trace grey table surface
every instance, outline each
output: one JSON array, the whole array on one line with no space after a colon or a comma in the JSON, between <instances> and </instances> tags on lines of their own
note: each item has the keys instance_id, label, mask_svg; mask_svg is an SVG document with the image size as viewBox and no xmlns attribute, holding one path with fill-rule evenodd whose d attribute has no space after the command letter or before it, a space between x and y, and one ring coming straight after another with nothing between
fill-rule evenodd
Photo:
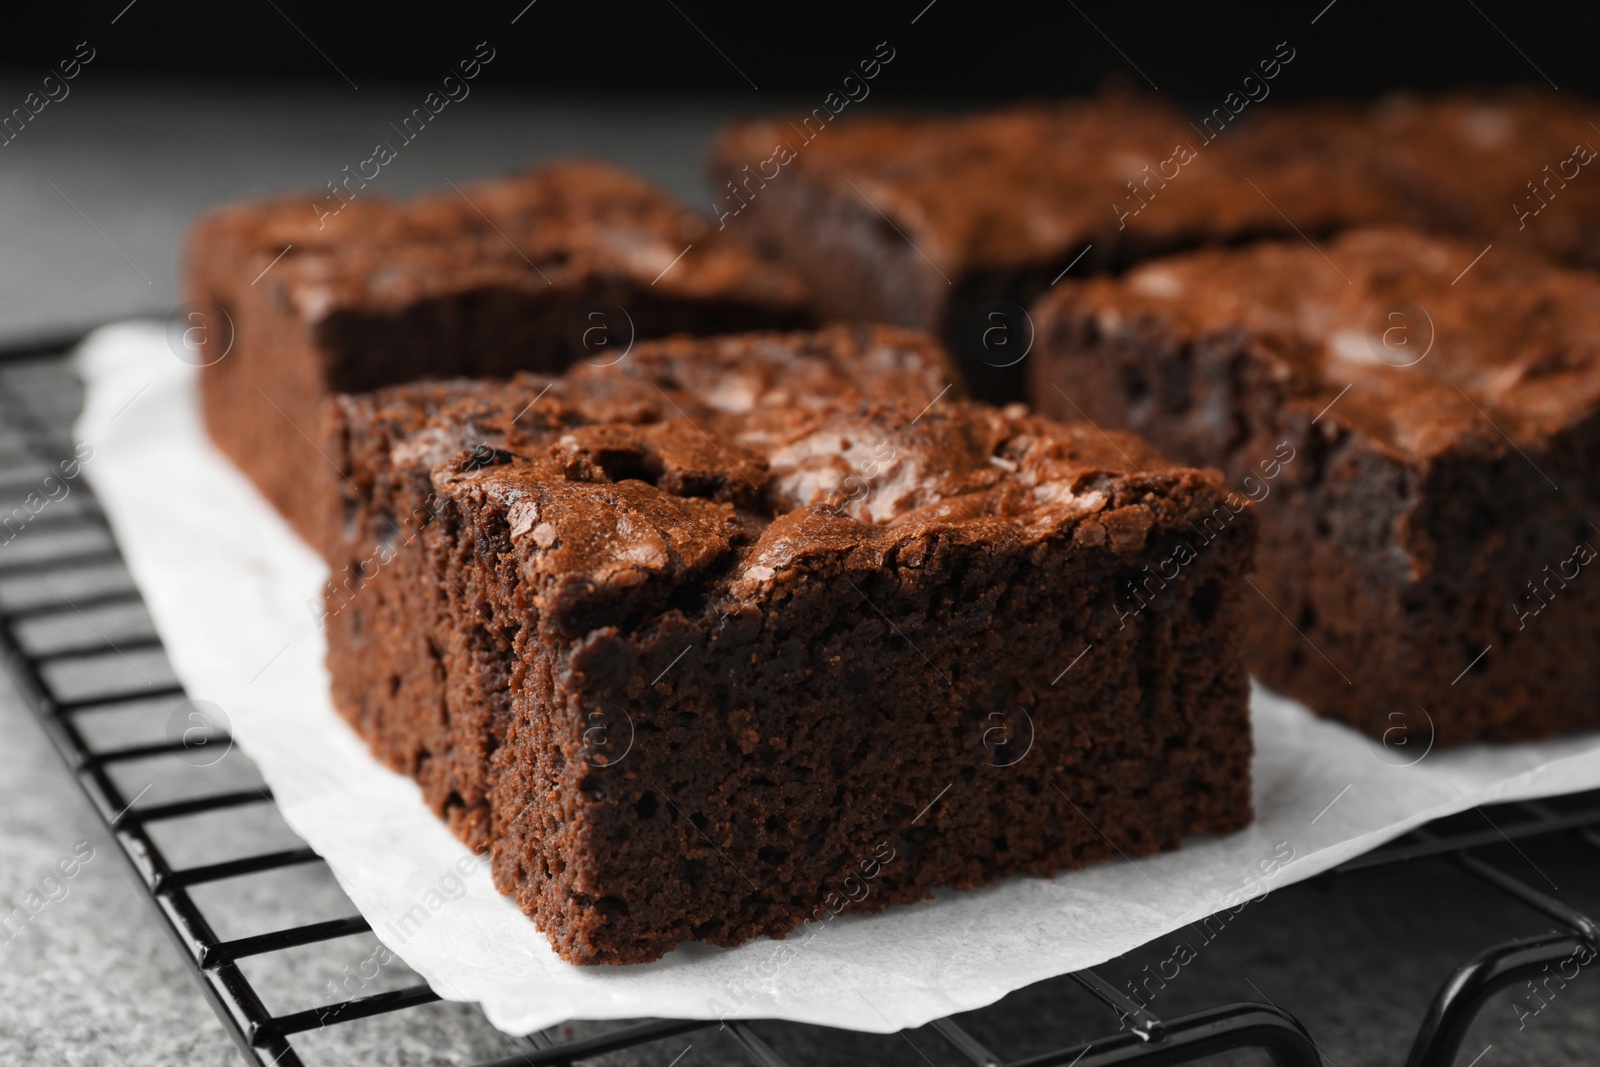
<instances>
[{"instance_id":1,"label":"grey table surface","mask_svg":"<svg viewBox=\"0 0 1600 1067\"><path fill-rule=\"evenodd\" d=\"M131 315L165 315L177 302L180 240L188 220L208 205L266 191L317 187L369 152L390 119L413 106L417 90L333 84L235 88L119 82L91 76L0 152L0 341L15 342ZM0 933L0 1063L147 1064L240 1062L107 833L11 686L0 678L0 913L16 908L65 858L91 856L18 934ZM1301 1018L1333 1065L1400 1063L1430 996L1451 970L1482 946L1548 929L1548 920L1511 905L1441 862L1420 862L1398 871L1279 891L1248 910L1161 991L1151 1008L1164 1015L1232 1000L1269 1000ZM579 151L633 166L698 204L710 204L700 169L711 135L735 106L697 100L559 99L485 89L445 113L382 174L383 189L394 193L489 175L539 158ZM297 1045L312 1063L456 1064L510 1056L527 1047L496 1033L470 1005L438 1004L398 1016L329 1028ZM1600 1046L1600 980L1584 974L1522 1025L1508 993L1492 1002L1467 1038L1461 1062L1490 1067L1592 1063ZM963 1021L994 1048L1011 1057L1108 1032L1110 1017L1065 981L1032 986ZM242 936L286 918L329 918L352 908L322 867L219 886L212 900L223 936ZM952 1063L950 1051L924 1032L872 1038L769 1023L761 1032L800 1062ZM316 1006L374 943L345 941L333 954L285 953L256 962L250 973L280 1011ZM37 361L0 370L6 384L43 418L64 427L77 401L74 384L60 361ZM128 792L170 796L256 780L247 759L232 751L218 765L128 780ZM189 863L281 845L287 830L268 819L216 841L191 827L166 846ZM611 1057L607 1063L735 1063L729 1037L711 1030ZM1581 853L1531 850L1527 857L1577 906L1597 908L1595 865ZM158 737L171 707L159 705L94 728L132 739ZM1120 983L1173 953L1160 943L1102 969ZM0 425L0 483L26 481L27 466ZM136 615L85 619L97 632L138 634L150 624ZM377 979L385 989L417 980L394 964ZM22 97L29 85L0 80L0 100ZM129 665L144 678L166 669L155 661ZM29 552L27 534L0 551ZM97 678L67 679L92 689Z\"/></svg>"}]
</instances>

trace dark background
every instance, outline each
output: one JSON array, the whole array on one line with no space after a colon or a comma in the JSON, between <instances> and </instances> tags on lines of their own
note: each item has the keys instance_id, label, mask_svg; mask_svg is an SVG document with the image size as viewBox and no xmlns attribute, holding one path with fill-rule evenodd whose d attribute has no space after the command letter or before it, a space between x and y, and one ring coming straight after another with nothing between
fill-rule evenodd
<instances>
[{"instance_id":1,"label":"dark background","mask_svg":"<svg viewBox=\"0 0 1600 1067\"><path fill-rule=\"evenodd\" d=\"M978 100L1090 92L1111 78L1198 103L1222 96L1281 40L1298 50L1292 74L1273 87L1283 97L1374 95L1392 89L1531 83L1600 96L1600 6L1484 0L1420 3L1367 0L1208 4L1163 2L990 4L959 0L858 4L828 1L777 5L721 0L649 0L637 3L505 0L458 3L332 3L322 0L97 0L93 3L50 3L5 13L0 31L0 76L42 73L84 39L96 48L98 72L186 79L314 79L357 84L438 78L477 41L488 39L500 56L485 81L585 93L658 91L743 95L757 108L763 95L824 93L881 39L898 49L892 77L880 83L884 98Z\"/></svg>"}]
</instances>

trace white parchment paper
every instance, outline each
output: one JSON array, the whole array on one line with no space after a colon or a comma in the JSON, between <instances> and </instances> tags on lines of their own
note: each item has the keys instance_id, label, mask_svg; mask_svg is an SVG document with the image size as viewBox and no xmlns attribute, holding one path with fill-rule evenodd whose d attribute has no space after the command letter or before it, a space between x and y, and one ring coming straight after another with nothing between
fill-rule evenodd
<instances>
[{"instance_id":1,"label":"white parchment paper","mask_svg":"<svg viewBox=\"0 0 1600 1067\"><path fill-rule=\"evenodd\" d=\"M1232 837L1192 839L1180 851L1133 861L1115 859L1053 879L1022 877L873 915L840 914L808 937L753 942L732 950L687 945L654 964L581 969L561 962L529 920L494 890L487 872L425 808L413 783L380 767L330 706L321 632L307 603L318 599L326 568L207 439L197 413L194 369L175 358L159 325L131 322L102 329L87 340L78 357L89 392L76 434L95 449L85 467L188 695L224 708L239 744L260 767L286 820L330 865L379 938L446 998L479 1002L494 1025L518 1035L574 1018L679 1017L775 1017L884 1033L985 1004L1032 982L1095 964L1262 892L1312 876L1428 820L1490 802L1600 787L1600 738L1593 735L1548 743L1438 751L1378 744L1258 689L1253 704L1255 825Z\"/></svg>"}]
</instances>

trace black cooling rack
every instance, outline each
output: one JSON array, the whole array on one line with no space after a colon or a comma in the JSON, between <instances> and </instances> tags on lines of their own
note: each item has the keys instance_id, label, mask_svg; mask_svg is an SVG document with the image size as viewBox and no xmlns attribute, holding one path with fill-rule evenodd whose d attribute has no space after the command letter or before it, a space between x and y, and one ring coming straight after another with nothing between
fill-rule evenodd
<instances>
[{"instance_id":1,"label":"black cooling rack","mask_svg":"<svg viewBox=\"0 0 1600 1067\"><path fill-rule=\"evenodd\" d=\"M59 595L0 605L0 649L33 711L122 851L210 1003L248 1063L292 1067L317 1062L295 1042L314 1031L419 1008L440 998L421 983L274 1015L242 968L243 961L371 932L361 915L289 925L230 940L219 937L194 891L211 883L323 862L304 843L213 863L174 865L157 840L161 826L192 816L237 817L272 800L265 786L228 789L161 803L142 804L117 782L117 768L136 762L185 759L195 752L187 734L139 744L97 744L79 719L127 705L184 701L182 687L150 683L80 697L63 692L61 663L161 651L153 631L112 640L90 621L95 637L42 648L26 634L57 617L141 605L138 591L127 580L103 516L82 484L71 493L72 506L45 507L15 523L30 538L28 551L0 553L0 580L43 577ZM1491 809L1480 823L1446 819L1346 864L1316 882L1388 869L1427 857L1450 859L1462 879L1473 879L1549 918L1551 932L1496 944L1462 947L1462 962L1437 991L1417 1027L1407 1067L1443 1067L1454 1062L1468 1029L1494 993L1550 974L1549 969L1600 951L1600 930L1581 911L1484 858L1488 850L1559 837L1569 849L1600 851L1600 792L1553 803L1523 803ZM1252 1049L1284 1067L1317 1067L1327 1061L1299 1020L1270 1003L1229 1003L1160 1019L1091 969L1051 988L1097 1000L1108 1011L1103 1027L1059 1048L1006 1060L974 1036L972 1020L939 1019L918 1033L938 1038L940 1060L991 1067L1102 1067L1109 1064L1186 1064L1230 1050ZM613 1025L576 1037L563 1027L509 1046L510 1055L478 1062L500 1065L565 1065L627 1050L659 1050L649 1062L672 1063L678 1038L717 1029L748 1062L766 1067L838 1061L783 1054L750 1022L647 1020ZM62 358L71 341L0 350L0 432L23 462L13 464L0 488L16 496L71 453L68 403L30 393L26 378L5 372ZM211 733L204 744L230 745L226 735ZM0 537L15 538L0 509Z\"/></svg>"}]
</instances>

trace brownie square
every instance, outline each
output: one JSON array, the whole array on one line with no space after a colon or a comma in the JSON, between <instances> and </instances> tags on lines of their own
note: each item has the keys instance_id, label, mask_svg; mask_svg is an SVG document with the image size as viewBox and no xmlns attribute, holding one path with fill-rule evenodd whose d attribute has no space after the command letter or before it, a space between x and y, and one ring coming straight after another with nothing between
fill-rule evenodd
<instances>
[{"instance_id":1,"label":"brownie square","mask_svg":"<svg viewBox=\"0 0 1600 1067\"><path fill-rule=\"evenodd\" d=\"M1383 187L1402 209L1396 220L1436 232L1476 239L1480 251L1486 243L1518 247L1576 265L1600 267L1600 177L1595 174L1600 136L1600 108L1590 101L1529 89L1434 96L1396 95L1369 104L1321 103L1268 107L1240 132L1239 149L1270 165L1291 159L1318 169L1327 166L1356 170Z\"/></svg>"},{"instance_id":2,"label":"brownie square","mask_svg":"<svg viewBox=\"0 0 1600 1067\"><path fill-rule=\"evenodd\" d=\"M719 226L746 234L798 272L825 317L891 322L935 331L960 362L975 396L997 402L1021 399L1032 329L1022 310L1062 275L1118 269L1160 253L1268 236L1319 235L1355 223L1391 220L1401 211L1387 191L1351 168L1322 159L1315 168L1284 152L1263 167L1259 147L1245 154L1232 147L1239 131L1207 116L1192 124L1181 111L1142 97L1114 97L1014 108L959 117L899 116L840 121L821 129L807 115L738 124L723 130L711 159Z\"/></svg>"},{"instance_id":3,"label":"brownie square","mask_svg":"<svg viewBox=\"0 0 1600 1067\"><path fill-rule=\"evenodd\" d=\"M562 380L404 386L340 401L347 468L363 491L353 526L399 529L408 506L424 518L350 596L329 602L329 661L340 708L391 764L418 776L428 797L472 846L490 851L496 880L572 963L640 963L693 939L726 946L828 920L849 899L866 911L1026 871L1046 875L1100 858L1176 847L1185 834L1234 831L1250 821L1248 683L1238 657L1240 577L1252 559L1254 515L1214 474L1170 465L1140 440L940 396L950 379L931 337L884 328L644 347L614 368L579 367Z\"/></svg>"},{"instance_id":4,"label":"brownie square","mask_svg":"<svg viewBox=\"0 0 1600 1067\"><path fill-rule=\"evenodd\" d=\"M1595 472L1600 450L1600 279L1522 254L1403 230L1353 231L1319 248L1302 241L1202 252L1145 264L1123 277L1066 282L1035 306L1041 339L1029 372L1042 409L1144 434L1173 457L1221 468L1237 491L1260 503L1262 539L1244 656L1265 684L1386 740L1455 742L1524 740L1600 725L1600 663L1588 652L1600 633L1600 600L1582 592L1584 569L1599 541Z\"/></svg>"},{"instance_id":5,"label":"brownie square","mask_svg":"<svg viewBox=\"0 0 1600 1067\"><path fill-rule=\"evenodd\" d=\"M362 391L422 377L507 375L519 370L558 371L576 359L610 362L635 338L802 326L809 322L798 281L636 176L599 163L574 161L399 201L346 184L338 198L295 196L224 208L201 219L189 237L188 291L209 331L201 380L203 410L210 435L307 539L323 545L332 468L317 448L320 403L329 393Z\"/></svg>"}]
</instances>

